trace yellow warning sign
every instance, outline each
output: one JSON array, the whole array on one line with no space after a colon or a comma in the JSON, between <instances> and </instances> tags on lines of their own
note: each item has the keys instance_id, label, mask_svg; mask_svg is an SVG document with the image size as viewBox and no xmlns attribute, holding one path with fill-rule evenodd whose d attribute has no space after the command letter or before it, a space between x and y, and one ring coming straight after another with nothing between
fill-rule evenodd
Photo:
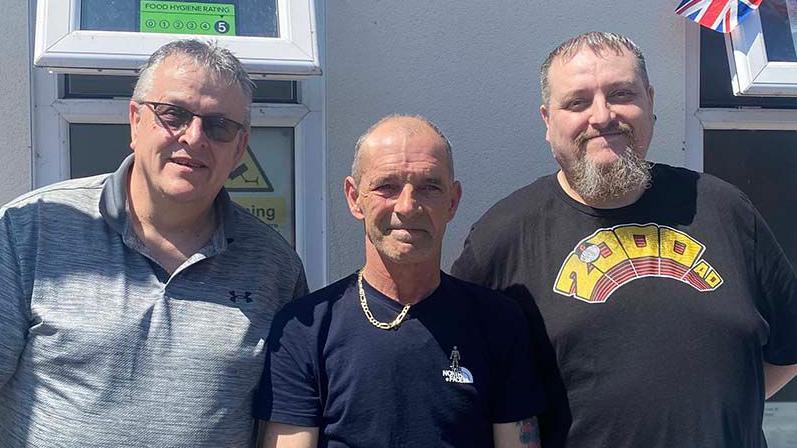
<instances>
[{"instance_id":1,"label":"yellow warning sign","mask_svg":"<svg viewBox=\"0 0 797 448\"><path fill-rule=\"evenodd\" d=\"M286 200L282 197L264 197L236 195L232 197L234 201L243 207L250 213L264 222L268 224L279 225L284 225L288 222L286 214Z\"/></svg>"},{"instance_id":2,"label":"yellow warning sign","mask_svg":"<svg viewBox=\"0 0 797 448\"><path fill-rule=\"evenodd\" d=\"M251 192L273 192L274 188L271 182L253 154L251 147L247 146L247 149L240 163L230 174L224 186L228 191Z\"/></svg>"}]
</instances>

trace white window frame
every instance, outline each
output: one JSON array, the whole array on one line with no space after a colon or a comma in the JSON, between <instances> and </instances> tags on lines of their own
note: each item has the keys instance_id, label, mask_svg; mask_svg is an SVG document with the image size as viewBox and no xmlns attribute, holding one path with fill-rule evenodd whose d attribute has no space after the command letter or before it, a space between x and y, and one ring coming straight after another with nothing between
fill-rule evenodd
<instances>
[{"instance_id":1,"label":"white window frame","mask_svg":"<svg viewBox=\"0 0 797 448\"><path fill-rule=\"evenodd\" d=\"M703 172L704 150L704 131L709 130L797 130L797 110L785 109L763 109L755 107L729 108L700 108L700 26L685 26L686 59L685 64L685 113L685 138L686 142L685 167ZM730 77L734 78L732 68ZM793 80L797 84L797 76Z\"/></svg>"},{"instance_id":2,"label":"white window frame","mask_svg":"<svg viewBox=\"0 0 797 448\"><path fill-rule=\"evenodd\" d=\"M734 95L769 96L797 96L797 62L768 61L759 9L755 10L726 37L726 46Z\"/></svg>"},{"instance_id":3,"label":"white window frame","mask_svg":"<svg viewBox=\"0 0 797 448\"><path fill-rule=\"evenodd\" d=\"M37 6L34 57L34 64L54 71L68 73L130 73L136 71L157 48L173 40L191 36L174 34L80 30L80 0L38 0ZM229 36L200 36L217 40L220 44L233 51L253 77L286 78L292 79L320 74L320 68L315 15L314 0L276 0L280 38Z\"/></svg>"}]
</instances>

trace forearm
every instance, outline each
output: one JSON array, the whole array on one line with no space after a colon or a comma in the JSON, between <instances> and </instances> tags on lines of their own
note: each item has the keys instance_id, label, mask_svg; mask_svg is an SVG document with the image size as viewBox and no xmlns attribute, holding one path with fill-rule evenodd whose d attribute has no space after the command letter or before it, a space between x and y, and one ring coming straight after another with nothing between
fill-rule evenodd
<instances>
[{"instance_id":1,"label":"forearm","mask_svg":"<svg viewBox=\"0 0 797 448\"><path fill-rule=\"evenodd\" d=\"M303 427L271 422L260 422L260 438L259 448L316 448L318 443L318 427Z\"/></svg>"},{"instance_id":2,"label":"forearm","mask_svg":"<svg viewBox=\"0 0 797 448\"><path fill-rule=\"evenodd\" d=\"M520 421L493 425L494 442L496 448L538 448L541 446L540 441L538 424L536 416Z\"/></svg>"},{"instance_id":3,"label":"forearm","mask_svg":"<svg viewBox=\"0 0 797 448\"><path fill-rule=\"evenodd\" d=\"M764 365L765 390L767 400L771 397L797 375L797 364L783 366L770 364L765 362Z\"/></svg>"}]
</instances>

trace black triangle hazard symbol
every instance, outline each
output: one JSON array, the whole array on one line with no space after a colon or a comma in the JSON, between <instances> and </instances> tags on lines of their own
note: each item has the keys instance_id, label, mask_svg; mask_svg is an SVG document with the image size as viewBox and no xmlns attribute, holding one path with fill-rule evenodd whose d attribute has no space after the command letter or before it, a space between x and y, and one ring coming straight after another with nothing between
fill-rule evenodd
<instances>
[{"instance_id":1,"label":"black triangle hazard symbol","mask_svg":"<svg viewBox=\"0 0 797 448\"><path fill-rule=\"evenodd\" d=\"M274 192L273 185L260 165L251 148L247 145L247 150L238 166L231 172L225 184L225 188L229 191L246 192Z\"/></svg>"}]
</instances>

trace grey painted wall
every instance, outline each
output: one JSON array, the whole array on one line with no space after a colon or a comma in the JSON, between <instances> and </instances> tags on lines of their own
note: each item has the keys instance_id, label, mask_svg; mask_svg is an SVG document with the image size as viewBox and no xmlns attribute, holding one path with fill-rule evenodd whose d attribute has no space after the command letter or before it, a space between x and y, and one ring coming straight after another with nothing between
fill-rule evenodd
<instances>
[{"instance_id":1,"label":"grey painted wall","mask_svg":"<svg viewBox=\"0 0 797 448\"><path fill-rule=\"evenodd\" d=\"M3 30L3 37L0 41L0 53L3 57L3 64L0 65L0 116L4 117L4 125L0 127L0 183L0 205L30 189L31 183L30 81L29 26L27 14L21 13L13 14L0 14L0 30Z\"/></svg>"},{"instance_id":2,"label":"grey painted wall","mask_svg":"<svg viewBox=\"0 0 797 448\"><path fill-rule=\"evenodd\" d=\"M444 249L444 267L448 268L458 254L470 225L493 203L519 187L556 168L544 138L544 125L538 114L539 102L538 67L549 51L560 42L577 33L593 30L615 31L626 34L638 43L646 54L651 81L656 89L657 129L649 156L653 160L678 165L684 165L684 19L673 15L673 3L656 1L510 0L490 3L456 0L353 1L333 0L326 3L326 111L329 281L347 274L362 263L362 228L348 213L342 191L342 179L349 171L352 147L358 135L379 117L394 112L422 114L438 123L453 143L456 172L465 189L458 215L449 227Z\"/></svg>"}]
</instances>

